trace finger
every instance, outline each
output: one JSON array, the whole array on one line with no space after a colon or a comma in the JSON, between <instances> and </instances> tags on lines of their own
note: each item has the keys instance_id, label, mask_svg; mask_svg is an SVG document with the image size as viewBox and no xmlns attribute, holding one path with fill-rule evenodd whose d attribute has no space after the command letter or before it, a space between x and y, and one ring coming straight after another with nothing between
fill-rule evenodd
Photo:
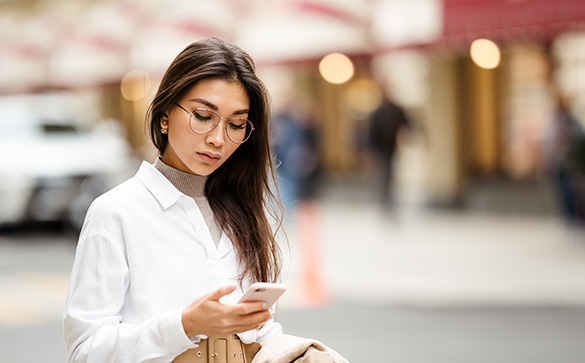
<instances>
[{"instance_id":1,"label":"finger","mask_svg":"<svg viewBox=\"0 0 585 363\"><path fill-rule=\"evenodd\" d=\"M240 331L245 331L258 328L257 327L261 324L266 322L272 318L273 316L270 310L265 310L257 312L246 315L239 316L236 320L236 325L240 328L246 328Z\"/></svg>"},{"instance_id":2,"label":"finger","mask_svg":"<svg viewBox=\"0 0 585 363\"><path fill-rule=\"evenodd\" d=\"M267 312L259 312L249 315L236 317L227 325L221 326L219 330L224 334L228 334L240 333L251 330L257 329L261 324L265 323L268 319L269 313Z\"/></svg>"},{"instance_id":3,"label":"finger","mask_svg":"<svg viewBox=\"0 0 585 363\"><path fill-rule=\"evenodd\" d=\"M262 323L264 323L270 319L270 312L267 310L259 312L258 312L245 316L242 321L249 325L256 326L257 326Z\"/></svg>"},{"instance_id":4,"label":"finger","mask_svg":"<svg viewBox=\"0 0 585 363\"><path fill-rule=\"evenodd\" d=\"M264 302L260 301L256 301L258 302L244 302L236 304L236 311L238 315L246 315L265 311L266 309L264 306Z\"/></svg>"},{"instance_id":5,"label":"finger","mask_svg":"<svg viewBox=\"0 0 585 363\"><path fill-rule=\"evenodd\" d=\"M229 285L227 286L223 286L212 292L208 295L208 300L220 301L218 300L227 295L231 293L235 290L236 286L234 285Z\"/></svg>"}]
</instances>

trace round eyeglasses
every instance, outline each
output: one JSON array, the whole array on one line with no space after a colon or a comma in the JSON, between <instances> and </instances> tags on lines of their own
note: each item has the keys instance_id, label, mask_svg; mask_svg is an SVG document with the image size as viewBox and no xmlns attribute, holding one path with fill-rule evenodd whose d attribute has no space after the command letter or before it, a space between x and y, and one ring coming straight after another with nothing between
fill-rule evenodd
<instances>
[{"instance_id":1,"label":"round eyeglasses","mask_svg":"<svg viewBox=\"0 0 585 363\"><path fill-rule=\"evenodd\" d=\"M208 109L202 108L196 108L192 111L189 111L177 103L175 104L190 115L189 124L192 131L198 134L205 134L214 130L219 124L222 117L216 113ZM225 132L229 140L237 144L241 144L248 140L254 129L253 123L249 120L244 118L230 117L232 118L226 118Z\"/></svg>"}]
</instances>

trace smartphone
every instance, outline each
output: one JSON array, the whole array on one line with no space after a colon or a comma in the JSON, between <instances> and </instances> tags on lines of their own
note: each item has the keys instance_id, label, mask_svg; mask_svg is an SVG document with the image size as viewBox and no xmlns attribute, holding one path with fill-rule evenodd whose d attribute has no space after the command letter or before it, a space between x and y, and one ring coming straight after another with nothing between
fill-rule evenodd
<instances>
[{"instance_id":1,"label":"smartphone","mask_svg":"<svg viewBox=\"0 0 585 363\"><path fill-rule=\"evenodd\" d=\"M240 302L244 302L263 301L266 303L267 309L271 307L279 298L286 290L286 286L282 284L261 282L257 282L252 284L247 290L239 301Z\"/></svg>"}]
</instances>

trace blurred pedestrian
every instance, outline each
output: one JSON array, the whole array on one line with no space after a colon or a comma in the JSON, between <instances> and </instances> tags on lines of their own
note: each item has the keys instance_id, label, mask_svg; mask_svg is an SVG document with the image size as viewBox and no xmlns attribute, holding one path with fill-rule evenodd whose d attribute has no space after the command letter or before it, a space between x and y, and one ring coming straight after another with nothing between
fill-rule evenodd
<instances>
[{"instance_id":1,"label":"blurred pedestrian","mask_svg":"<svg viewBox=\"0 0 585 363\"><path fill-rule=\"evenodd\" d=\"M564 216L570 222L585 222L585 211L583 191L580 187L583 176L572 153L579 143L585 141L585 132L579 122L570 110L570 106L566 97L561 96L557 97L557 106L552 120L545 133L544 144L544 155L545 169L552 181L561 210Z\"/></svg>"},{"instance_id":2,"label":"blurred pedestrian","mask_svg":"<svg viewBox=\"0 0 585 363\"><path fill-rule=\"evenodd\" d=\"M296 234L298 238L298 247L302 257L300 263L300 299L299 303L305 306L323 306L329 302L327 289L321 271L323 265L321 257L321 236L322 214L316 199L316 186L319 168L319 147L318 116L313 103L303 100L297 95L289 96L281 110L273 117L275 155L279 163L277 170L279 182L279 191L288 210L292 212L296 226Z\"/></svg>"},{"instance_id":3,"label":"blurred pedestrian","mask_svg":"<svg viewBox=\"0 0 585 363\"><path fill-rule=\"evenodd\" d=\"M273 317L273 311L261 302L237 303L246 288L255 281L278 282L281 265L279 248L265 213L265 207L275 206L276 198L270 190L271 160L269 141L269 108L267 92L255 73L252 59L240 49L215 38L189 44L173 61L164 76L149 110L147 121L153 143L161 154L153 164L144 162L135 176L95 200L89 209L79 240L64 312L64 330L69 362L209 362L223 341L227 362L249 362L257 351L278 352L281 345L309 348L304 340L288 339Z\"/></svg>"},{"instance_id":4,"label":"blurred pedestrian","mask_svg":"<svg viewBox=\"0 0 585 363\"><path fill-rule=\"evenodd\" d=\"M384 209L391 209L394 203L393 188L393 163L398 144L398 136L401 130L409 128L411 124L403 108L398 105L385 94L382 98L380 106L374 110L370 117L368 144L374 154L376 173L379 175L380 200Z\"/></svg>"},{"instance_id":5,"label":"blurred pedestrian","mask_svg":"<svg viewBox=\"0 0 585 363\"><path fill-rule=\"evenodd\" d=\"M317 116L310 105L300 101L297 97L292 97L273 117L273 143L275 156L278 161L277 171L279 182L279 192L287 208L292 211L302 201L314 198L319 162L318 150L319 136L317 126Z\"/></svg>"},{"instance_id":6,"label":"blurred pedestrian","mask_svg":"<svg viewBox=\"0 0 585 363\"><path fill-rule=\"evenodd\" d=\"M273 141L274 141L273 148L277 162L277 169L279 192L283 202L289 211L292 210L297 200L297 192L299 185L299 177L296 171L295 161L291 155L294 149L298 147L302 141L302 134L295 117L287 108L273 115L273 128L274 132Z\"/></svg>"}]
</instances>

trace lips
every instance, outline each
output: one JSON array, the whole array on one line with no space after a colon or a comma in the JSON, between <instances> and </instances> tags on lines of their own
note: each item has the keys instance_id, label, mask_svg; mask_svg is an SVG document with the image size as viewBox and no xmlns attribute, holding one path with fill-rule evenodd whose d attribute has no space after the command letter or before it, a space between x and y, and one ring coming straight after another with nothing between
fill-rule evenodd
<instances>
[{"instance_id":1,"label":"lips","mask_svg":"<svg viewBox=\"0 0 585 363\"><path fill-rule=\"evenodd\" d=\"M215 163L220 160L220 155L215 153L209 152L198 152L197 154L201 160L205 163L211 164Z\"/></svg>"}]
</instances>

